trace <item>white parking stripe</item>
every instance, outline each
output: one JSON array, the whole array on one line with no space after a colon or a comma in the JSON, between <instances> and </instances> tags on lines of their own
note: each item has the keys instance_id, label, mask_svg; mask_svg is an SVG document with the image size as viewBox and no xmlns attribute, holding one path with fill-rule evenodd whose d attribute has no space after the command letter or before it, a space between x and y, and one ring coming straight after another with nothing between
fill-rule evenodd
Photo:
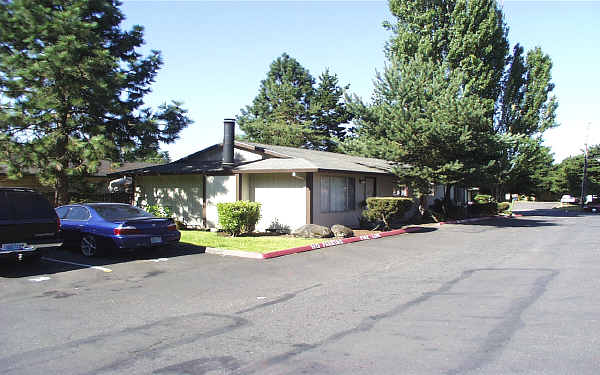
<instances>
[{"instance_id":1,"label":"white parking stripe","mask_svg":"<svg viewBox=\"0 0 600 375\"><path fill-rule=\"evenodd\" d=\"M83 264L72 262L55 259L52 258L42 257L43 260L60 263L69 264L99 270L105 272L112 272L112 270L108 268L103 267Z\"/></svg>"},{"instance_id":2,"label":"white parking stripe","mask_svg":"<svg viewBox=\"0 0 600 375\"><path fill-rule=\"evenodd\" d=\"M32 278L29 279L29 281L36 282L40 282L49 280L52 278L43 276L42 277Z\"/></svg>"},{"instance_id":3,"label":"white parking stripe","mask_svg":"<svg viewBox=\"0 0 600 375\"><path fill-rule=\"evenodd\" d=\"M155 259L145 260L142 262L161 262L168 261L168 258L159 258Z\"/></svg>"}]
</instances>

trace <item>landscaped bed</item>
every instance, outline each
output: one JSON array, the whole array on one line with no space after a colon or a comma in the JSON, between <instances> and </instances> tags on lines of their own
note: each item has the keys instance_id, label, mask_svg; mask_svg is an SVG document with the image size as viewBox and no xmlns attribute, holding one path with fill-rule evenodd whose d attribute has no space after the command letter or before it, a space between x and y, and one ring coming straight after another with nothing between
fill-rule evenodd
<instances>
[{"instance_id":1,"label":"landscaped bed","mask_svg":"<svg viewBox=\"0 0 600 375\"><path fill-rule=\"evenodd\" d=\"M262 233L255 233L248 235L235 237L231 237L223 233L219 233L203 231L197 231L183 230L181 233L181 238L180 242L187 243L197 246L234 250L239 250L253 252L264 253L307 245L320 243L332 240L332 238L297 238L290 235L278 235ZM355 230L355 236L376 233L378 231Z\"/></svg>"}]
</instances>

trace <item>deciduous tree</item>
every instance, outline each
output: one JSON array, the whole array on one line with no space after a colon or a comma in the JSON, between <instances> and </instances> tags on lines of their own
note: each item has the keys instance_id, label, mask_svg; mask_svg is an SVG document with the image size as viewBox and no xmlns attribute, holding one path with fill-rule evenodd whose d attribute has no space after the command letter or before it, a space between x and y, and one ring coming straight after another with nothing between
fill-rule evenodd
<instances>
[{"instance_id":1,"label":"deciduous tree","mask_svg":"<svg viewBox=\"0 0 600 375\"><path fill-rule=\"evenodd\" d=\"M548 178L553 160L549 150L542 145L542 136L546 130L556 126L556 109L558 105L556 98L552 94L554 85L551 81L551 71L552 63L549 56L544 54L538 46L530 51L523 57L524 50L518 43L509 58L506 73L502 83L502 92L497 104L496 128L499 133L516 135L515 143L503 151L502 156L499 161L501 167L496 186L496 195L500 196L505 192L517 193L521 194L542 193L541 186L548 186L539 182Z\"/></svg>"},{"instance_id":2,"label":"deciduous tree","mask_svg":"<svg viewBox=\"0 0 600 375\"><path fill-rule=\"evenodd\" d=\"M558 195L567 194L578 197L581 195L581 186L583 178L584 164L584 153L564 159L557 167L553 175L553 184L552 191ZM600 195L600 145L596 145L588 147L588 154L587 175L585 189L585 195L589 194Z\"/></svg>"}]
</instances>

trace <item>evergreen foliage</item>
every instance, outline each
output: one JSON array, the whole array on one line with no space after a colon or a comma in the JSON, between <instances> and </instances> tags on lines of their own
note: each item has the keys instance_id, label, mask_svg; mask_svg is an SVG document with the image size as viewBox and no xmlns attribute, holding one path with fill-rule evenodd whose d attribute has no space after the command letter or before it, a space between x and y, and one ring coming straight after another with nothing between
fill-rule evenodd
<instances>
[{"instance_id":1,"label":"evergreen foliage","mask_svg":"<svg viewBox=\"0 0 600 375\"><path fill-rule=\"evenodd\" d=\"M327 68L319 77L319 81L318 85L315 89L311 104L310 110L312 121L312 128L317 136L315 142L311 141L310 148L326 151L337 151L337 145L345 139L346 129L343 125L348 123L352 117L350 111L347 110L344 100L344 91L349 89L349 85L342 87L339 86L339 81L336 75L330 73Z\"/></svg>"},{"instance_id":2,"label":"evergreen foliage","mask_svg":"<svg viewBox=\"0 0 600 375\"><path fill-rule=\"evenodd\" d=\"M144 107L143 96L148 93L162 61L159 51L152 51L149 56L142 56L135 50L144 43L142 26L135 26L127 32L118 28L124 17L119 9L120 1L65 0L47 1L23 0L1 0L0 6L0 159L9 166L8 173L15 178L21 177L25 168L37 169L40 182L55 188L57 204L68 203L71 182L94 172L102 159L120 162L160 157L159 143L170 143L177 139L179 132L191 123L180 103L163 104L156 110Z\"/></svg>"},{"instance_id":3,"label":"evergreen foliage","mask_svg":"<svg viewBox=\"0 0 600 375\"><path fill-rule=\"evenodd\" d=\"M548 150L541 146L541 133L555 125L556 100L550 96L553 86L550 82L551 60L538 48L530 51L525 59L519 44L509 56L508 29L504 22L502 11L495 0L390 0L390 9L395 18L395 23L387 22L383 25L393 33L386 47L387 64L383 72L377 74L372 102L368 105L355 96L348 104L355 117L353 133L340 147L345 152L397 161L399 167L395 171L401 183L420 193L429 193L432 183L447 185L444 206L448 206L450 185L471 186L495 186L497 191L526 182L528 188L540 185L547 174L541 176L540 169L548 171Z\"/></svg>"},{"instance_id":4,"label":"evergreen foliage","mask_svg":"<svg viewBox=\"0 0 600 375\"><path fill-rule=\"evenodd\" d=\"M243 109L237 119L239 126L245 133L244 139L258 143L315 149L326 151L334 151L339 140L344 140L345 129L342 125L350 121L351 117L343 101L343 92L350 86L340 87L337 76L326 70L319 77L318 85L309 72L295 59L284 53L271 63L267 78L261 82L258 94L250 105Z\"/></svg>"},{"instance_id":5,"label":"evergreen foliage","mask_svg":"<svg viewBox=\"0 0 600 375\"><path fill-rule=\"evenodd\" d=\"M558 195L568 194L577 197L581 195L581 186L583 178L584 162L585 157L583 153L575 156L569 157L563 160L556 168L552 175L552 191ZM600 145L594 145L589 147L588 152L587 177L585 187L585 195L591 194L596 195L600 195Z\"/></svg>"},{"instance_id":6,"label":"evergreen foliage","mask_svg":"<svg viewBox=\"0 0 600 375\"><path fill-rule=\"evenodd\" d=\"M412 199L408 198L384 197L371 197L366 199L366 208L362 213L363 217L370 221L374 222L381 221L386 229L390 229L391 223L395 220L401 219L413 205Z\"/></svg>"},{"instance_id":7,"label":"evergreen foliage","mask_svg":"<svg viewBox=\"0 0 600 375\"><path fill-rule=\"evenodd\" d=\"M356 100L351 104L357 115L355 137L342 145L345 151L397 161L402 167L395 170L401 182L422 193L429 192L431 183L449 185L453 184L477 186L485 182L498 171L496 161L511 138L495 133L492 119L496 99L500 91L500 80L507 50L506 32L501 13L493 1L433 1L425 0L409 1L391 0L390 8L398 23L385 25L394 33L386 48L388 63L383 73L377 74L372 106L368 106Z\"/></svg>"}]
</instances>

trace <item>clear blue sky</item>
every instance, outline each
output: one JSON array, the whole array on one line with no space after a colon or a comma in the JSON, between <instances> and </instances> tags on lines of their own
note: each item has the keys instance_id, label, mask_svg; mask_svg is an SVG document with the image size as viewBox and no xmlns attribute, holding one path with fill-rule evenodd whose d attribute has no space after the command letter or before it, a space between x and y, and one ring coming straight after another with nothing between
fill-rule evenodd
<instances>
[{"instance_id":1,"label":"clear blue sky","mask_svg":"<svg viewBox=\"0 0 600 375\"><path fill-rule=\"evenodd\" d=\"M239 114L240 109L251 103L258 92L260 81L265 78L270 63L284 52L295 58L316 77L327 68L338 76L342 84L350 84L350 91L369 101L371 96L375 71L382 69L385 61L383 47L390 34L381 25L384 20L393 20L386 1L240 1L147 1L125 0L121 8L127 18L123 27L128 29L135 24L144 25L146 44L142 50L156 49L162 51L164 63L146 103L153 106L172 100L183 101L195 123L181 133L181 138L173 144L164 146L174 160L221 141L223 132L222 120ZM589 123L588 144L600 144L600 125L597 114L598 90L600 86L600 1L517 1L504 0L503 6L511 44L519 42L527 49L539 45L553 60L553 80L559 101L558 120L561 126L546 133L544 142L553 149L556 161L581 152Z\"/></svg>"}]
</instances>

